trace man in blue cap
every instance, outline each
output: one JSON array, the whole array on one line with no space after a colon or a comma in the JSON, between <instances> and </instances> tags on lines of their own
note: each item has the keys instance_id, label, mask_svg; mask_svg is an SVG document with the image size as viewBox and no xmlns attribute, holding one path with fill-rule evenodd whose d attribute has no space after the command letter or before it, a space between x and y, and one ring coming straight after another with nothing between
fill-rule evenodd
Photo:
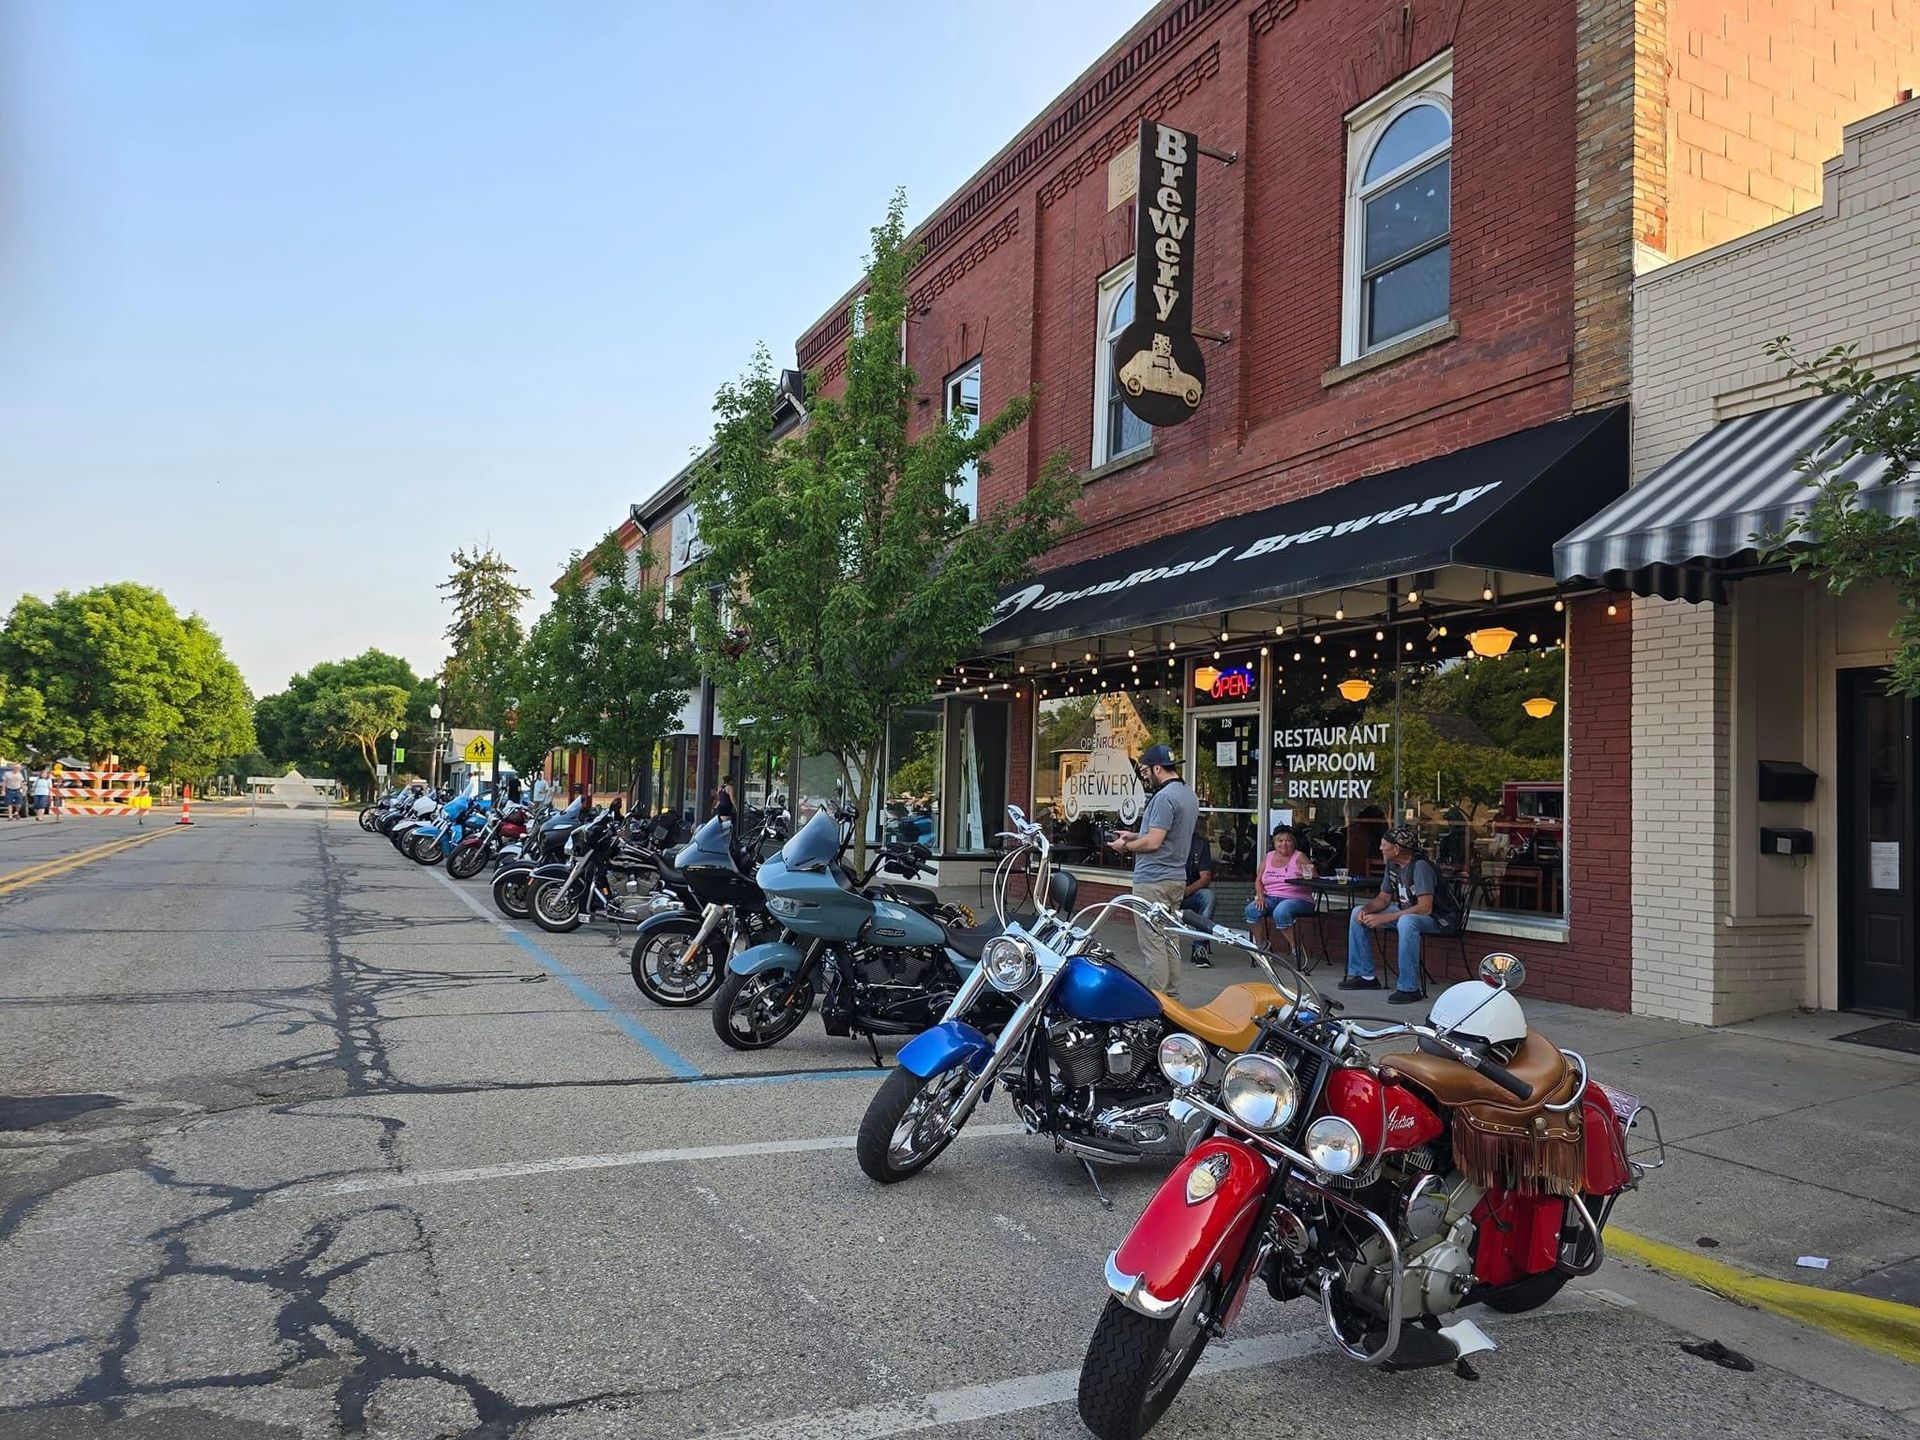
<instances>
[{"instance_id":1,"label":"man in blue cap","mask_svg":"<svg viewBox=\"0 0 1920 1440\"><path fill-rule=\"evenodd\" d=\"M1165 744L1152 744L1140 758L1151 794L1138 832L1118 831L1109 843L1113 850L1134 855L1132 893L1178 914L1187 886L1187 863L1198 813L1197 797L1181 778L1171 749ZM1148 972L1142 979L1172 998L1178 998L1183 968L1182 944L1175 938L1165 937L1138 920L1136 931ZM1164 983L1159 983L1159 972L1164 972Z\"/></svg>"}]
</instances>

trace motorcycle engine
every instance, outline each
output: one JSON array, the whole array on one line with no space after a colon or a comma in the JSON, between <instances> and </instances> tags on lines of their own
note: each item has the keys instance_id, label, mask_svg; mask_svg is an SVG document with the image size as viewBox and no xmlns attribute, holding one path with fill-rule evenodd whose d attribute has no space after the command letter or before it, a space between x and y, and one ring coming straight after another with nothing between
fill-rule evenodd
<instances>
[{"instance_id":1,"label":"motorcycle engine","mask_svg":"<svg viewBox=\"0 0 1920 1440\"><path fill-rule=\"evenodd\" d=\"M1427 1176L1411 1189L1399 1227L1399 1241L1405 1270L1400 1297L1400 1316L1403 1321L1424 1314L1441 1315L1455 1309L1473 1285L1472 1255L1476 1229L1470 1217L1485 1191L1457 1171L1444 1176ZM1375 1236L1362 1245L1358 1259L1348 1265L1344 1279L1349 1292L1364 1299L1378 1313L1385 1314L1389 1259L1385 1241Z\"/></svg>"},{"instance_id":2,"label":"motorcycle engine","mask_svg":"<svg viewBox=\"0 0 1920 1440\"><path fill-rule=\"evenodd\" d=\"M1148 1024L1120 1023L1112 1025L1075 1025L1049 1033L1049 1057L1067 1091L1075 1091L1111 1084L1130 1086L1143 1079L1158 1079L1157 1057L1158 1029Z\"/></svg>"}]
</instances>

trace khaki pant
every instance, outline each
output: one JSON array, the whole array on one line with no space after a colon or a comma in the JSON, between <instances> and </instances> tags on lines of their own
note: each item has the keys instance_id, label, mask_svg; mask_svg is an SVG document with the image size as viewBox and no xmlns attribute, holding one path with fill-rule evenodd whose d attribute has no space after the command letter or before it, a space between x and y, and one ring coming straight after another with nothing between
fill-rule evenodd
<instances>
[{"instance_id":1,"label":"khaki pant","mask_svg":"<svg viewBox=\"0 0 1920 1440\"><path fill-rule=\"evenodd\" d=\"M1141 919L1136 921L1136 935L1142 954L1144 973L1138 977L1146 984L1174 998L1179 998L1186 945L1179 937L1161 935ZM1131 890L1134 895L1166 907L1177 916L1186 885L1181 878L1163 881L1135 882Z\"/></svg>"}]
</instances>

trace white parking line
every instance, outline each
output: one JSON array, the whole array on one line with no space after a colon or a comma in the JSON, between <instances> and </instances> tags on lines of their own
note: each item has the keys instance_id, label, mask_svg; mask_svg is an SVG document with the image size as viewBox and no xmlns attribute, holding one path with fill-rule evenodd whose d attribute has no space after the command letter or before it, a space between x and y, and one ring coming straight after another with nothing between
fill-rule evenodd
<instances>
[{"instance_id":1,"label":"white parking line","mask_svg":"<svg viewBox=\"0 0 1920 1440\"><path fill-rule=\"evenodd\" d=\"M956 1388L913 1399L860 1409L802 1416L713 1436L708 1440L873 1440L1013 1414L1073 1400L1077 1393L1079 1371L1074 1369ZM1317 1333L1261 1336L1210 1346L1196 1367L1195 1375L1224 1373L1293 1359L1328 1347Z\"/></svg>"},{"instance_id":2,"label":"white parking line","mask_svg":"<svg viewBox=\"0 0 1920 1440\"><path fill-rule=\"evenodd\" d=\"M451 1185L568 1172L819 1151L850 1150L857 1144L854 1136L824 1137L557 1157L548 1159L459 1169L420 1170L372 1174L365 1177L292 1186L269 1197L276 1204L322 1197ZM961 1132L961 1139L1025 1135L1022 1124L971 1125Z\"/></svg>"}]
</instances>

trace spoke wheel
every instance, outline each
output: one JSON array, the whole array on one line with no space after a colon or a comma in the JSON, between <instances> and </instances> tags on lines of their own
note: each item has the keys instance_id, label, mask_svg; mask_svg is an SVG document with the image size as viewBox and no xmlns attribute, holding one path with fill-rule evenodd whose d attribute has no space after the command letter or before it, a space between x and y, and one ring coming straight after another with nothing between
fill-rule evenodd
<instances>
[{"instance_id":1,"label":"spoke wheel","mask_svg":"<svg viewBox=\"0 0 1920 1440\"><path fill-rule=\"evenodd\" d=\"M811 1009L815 996L810 982L797 982L785 971L771 970L748 975L727 971L714 997L713 1024L717 1037L734 1049L753 1050L768 1048L792 1034Z\"/></svg>"},{"instance_id":2,"label":"spoke wheel","mask_svg":"<svg viewBox=\"0 0 1920 1440\"><path fill-rule=\"evenodd\" d=\"M1082 1367L1078 1393L1079 1412L1088 1429L1101 1440L1140 1440L1164 1413L1188 1377L1208 1343L1218 1287L1217 1273L1195 1287L1179 1311L1166 1319L1150 1320L1110 1297L1099 1320Z\"/></svg>"},{"instance_id":3,"label":"spoke wheel","mask_svg":"<svg viewBox=\"0 0 1920 1440\"><path fill-rule=\"evenodd\" d=\"M930 1164L956 1136L949 1123L966 1090L971 1071L962 1064L925 1079L898 1065L870 1103L861 1123L855 1150L863 1172L878 1183L889 1184L905 1180Z\"/></svg>"},{"instance_id":4,"label":"spoke wheel","mask_svg":"<svg viewBox=\"0 0 1920 1440\"><path fill-rule=\"evenodd\" d=\"M485 846L477 844L459 847L447 861L447 873L458 879L468 879L478 874L484 867L487 859Z\"/></svg>"},{"instance_id":5,"label":"spoke wheel","mask_svg":"<svg viewBox=\"0 0 1920 1440\"><path fill-rule=\"evenodd\" d=\"M556 933L569 933L583 923L579 901L571 889L560 882L548 882L533 891L530 898L531 917L544 929Z\"/></svg>"},{"instance_id":6,"label":"spoke wheel","mask_svg":"<svg viewBox=\"0 0 1920 1440\"><path fill-rule=\"evenodd\" d=\"M722 933L717 931L690 957L688 953L700 922L691 918L673 925L648 931L636 940L631 961L632 976L638 989L656 1004L672 1007L690 1007L710 999L726 977L727 953Z\"/></svg>"},{"instance_id":7,"label":"spoke wheel","mask_svg":"<svg viewBox=\"0 0 1920 1440\"><path fill-rule=\"evenodd\" d=\"M492 890L496 908L509 918L526 919L529 915L528 878L530 871L507 871L495 879Z\"/></svg>"}]
</instances>

